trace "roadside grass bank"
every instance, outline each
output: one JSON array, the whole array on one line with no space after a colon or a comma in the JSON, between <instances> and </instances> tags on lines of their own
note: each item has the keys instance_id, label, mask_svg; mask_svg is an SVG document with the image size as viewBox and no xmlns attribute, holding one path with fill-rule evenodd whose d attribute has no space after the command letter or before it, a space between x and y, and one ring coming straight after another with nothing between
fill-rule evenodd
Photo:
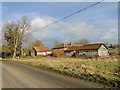
<instances>
[{"instance_id":1,"label":"roadside grass bank","mask_svg":"<svg viewBox=\"0 0 120 90\"><path fill-rule=\"evenodd\" d=\"M103 84L104 85L106 85L110 87L120 87L120 74L119 70L120 70L118 66L119 65L118 62L119 62L117 58L108 58L110 57L95 59L85 59L77 58L61 57L36 57L32 58L25 58L15 59L17 60L13 59L7 59L8 60L9 60L20 63L36 67L40 68L41 67L45 69L46 69L61 73L62 74L70 76L76 78L87 80ZM5 60L6 60L6 59L2 59Z\"/></svg>"}]
</instances>

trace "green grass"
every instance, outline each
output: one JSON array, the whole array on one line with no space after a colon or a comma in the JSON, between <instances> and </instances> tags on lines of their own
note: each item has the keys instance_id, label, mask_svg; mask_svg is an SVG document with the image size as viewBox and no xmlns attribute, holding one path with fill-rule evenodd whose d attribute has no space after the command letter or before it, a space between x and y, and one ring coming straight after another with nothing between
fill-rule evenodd
<instances>
[{"instance_id":1,"label":"green grass","mask_svg":"<svg viewBox=\"0 0 120 90\"><path fill-rule=\"evenodd\" d=\"M119 83L117 82L120 81L120 75L118 67L118 59L117 61L113 59L109 58L99 59L95 60L97 59L88 59L72 58L58 58L48 57L50 58L46 57L34 57L36 58L32 58L26 59L26 58L15 60L11 60L17 62L24 64L25 64L36 67L40 67L51 70L58 72L62 74L68 75L73 77L87 80L95 82L98 82L106 85L112 87L120 87Z\"/></svg>"}]
</instances>

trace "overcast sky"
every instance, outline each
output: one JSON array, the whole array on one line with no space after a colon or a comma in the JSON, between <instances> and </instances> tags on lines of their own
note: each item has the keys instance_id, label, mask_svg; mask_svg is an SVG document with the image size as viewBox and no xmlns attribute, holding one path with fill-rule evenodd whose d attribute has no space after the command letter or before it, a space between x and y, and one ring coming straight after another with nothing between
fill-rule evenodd
<instances>
[{"instance_id":1,"label":"overcast sky","mask_svg":"<svg viewBox=\"0 0 120 90\"><path fill-rule=\"evenodd\" d=\"M54 40L58 40L63 43L65 42L66 43L72 42L73 43L79 40L80 39L85 38L89 40L92 43L106 42L106 41L110 43L117 43L118 41L118 3L116 2L104 2L97 5L88 9L73 16L63 21L53 25L50 27L46 28L43 30L39 30L40 28L53 22L62 18L75 12L92 4L96 2L67 2L65 3L59 2L53 3L55 2L45 2L47 3L39 2L15 2L3 2L2 7L2 15L3 22L10 20L18 20L22 17L20 16L27 16L31 22L31 24L33 28L31 31L34 29L36 29L39 31L32 33L33 40L42 40L46 47L47 46L52 47L53 43Z\"/></svg>"}]
</instances>

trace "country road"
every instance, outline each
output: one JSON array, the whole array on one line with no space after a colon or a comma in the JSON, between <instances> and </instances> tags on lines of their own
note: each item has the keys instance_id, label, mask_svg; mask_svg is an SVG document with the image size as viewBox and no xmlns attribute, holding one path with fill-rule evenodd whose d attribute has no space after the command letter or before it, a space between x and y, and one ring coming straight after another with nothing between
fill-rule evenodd
<instances>
[{"instance_id":1,"label":"country road","mask_svg":"<svg viewBox=\"0 0 120 90\"><path fill-rule=\"evenodd\" d=\"M68 77L66 77L62 75L57 74L53 72L47 71L42 69L32 68L34 67L24 65L17 63L9 61L2 61L2 88L88 88L92 87L92 88L96 86L94 85L88 85L87 83L75 80L75 79Z\"/></svg>"}]
</instances>

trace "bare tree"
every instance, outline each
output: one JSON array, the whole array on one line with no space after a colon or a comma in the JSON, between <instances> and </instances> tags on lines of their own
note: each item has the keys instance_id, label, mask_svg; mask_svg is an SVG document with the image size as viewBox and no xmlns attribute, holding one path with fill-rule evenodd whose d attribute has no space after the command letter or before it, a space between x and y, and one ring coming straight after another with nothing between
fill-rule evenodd
<instances>
[{"instance_id":1,"label":"bare tree","mask_svg":"<svg viewBox=\"0 0 120 90\"><path fill-rule=\"evenodd\" d=\"M86 45L90 43L90 41L89 40L84 38L85 39L81 39L77 42L75 42L75 44L79 44Z\"/></svg>"},{"instance_id":2,"label":"bare tree","mask_svg":"<svg viewBox=\"0 0 120 90\"><path fill-rule=\"evenodd\" d=\"M53 46L57 46L61 44L58 40L54 40L53 45Z\"/></svg>"},{"instance_id":3,"label":"bare tree","mask_svg":"<svg viewBox=\"0 0 120 90\"><path fill-rule=\"evenodd\" d=\"M21 42L20 46L21 56L23 56L23 43L27 34L30 33L28 31L30 27L30 22L26 16L23 16L21 21L19 21L19 25L20 35L20 44Z\"/></svg>"},{"instance_id":4,"label":"bare tree","mask_svg":"<svg viewBox=\"0 0 120 90\"><path fill-rule=\"evenodd\" d=\"M16 36L16 39L14 36L14 50L13 59L14 59L16 55L16 51L18 43L18 36Z\"/></svg>"},{"instance_id":5,"label":"bare tree","mask_svg":"<svg viewBox=\"0 0 120 90\"><path fill-rule=\"evenodd\" d=\"M17 22L12 22L14 21L7 22L4 24L3 25L3 29L2 27L3 33L4 34L2 34L5 40L3 41L7 41L7 46L9 49L10 56L13 56L13 59L16 55L17 50L18 51L22 54L20 55L23 56L23 45L26 39L28 39L29 33L29 31L28 31L30 28L30 22L27 17L23 16L22 18L23 19Z\"/></svg>"},{"instance_id":6,"label":"bare tree","mask_svg":"<svg viewBox=\"0 0 120 90\"><path fill-rule=\"evenodd\" d=\"M23 46L27 49L28 49L32 48L33 44L32 40L32 36L29 32L26 36L26 37L24 41L25 45Z\"/></svg>"},{"instance_id":7,"label":"bare tree","mask_svg":"<svg viewBox=\"0 0 120 90\"><path fill-rule=\"evenodd\" d=\"M109 46L109 42L107 41L105 41L104 44L105 45L108 47Z\"/></svg>"},{"instance_id":8,"label":"bare tree","mask_svg":"<svg viewBox=\"0 0 120 90\"><path fill-rule=\"evenodd\" d=\"M42 41L38 40L36 40L33 44L33 46L38 46L43 47L44 45Z\"/></svg>"}]
</instances>

